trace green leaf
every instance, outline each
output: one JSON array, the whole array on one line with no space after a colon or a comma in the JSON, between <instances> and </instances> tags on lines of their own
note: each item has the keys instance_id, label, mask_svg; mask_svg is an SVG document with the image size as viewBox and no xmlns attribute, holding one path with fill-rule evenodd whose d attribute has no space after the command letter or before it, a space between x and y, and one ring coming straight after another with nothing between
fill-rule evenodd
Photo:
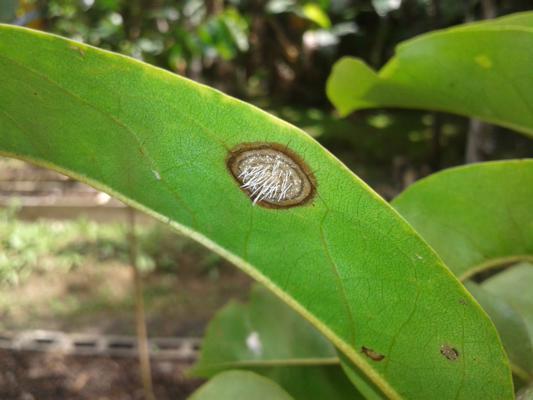
<instances>
[{"instance_id":1,"label":"green leaf","mask_svg":"<svg viewBox=\"0 0 533 400\"><path fill-rule=\"evenodd\" d=\"M262 400L292 400L293 398L274 382L259 375L251 372L243 371L227 371L216 376L197 390L188 400L243 400L247 399Z\"/></svg>"},{"instance_id":2,"label":"green leaf","mask_svg":"<svg viewBox=\"0 0 533 400\"><path fill-rule=\"evenodd\" d=\"M326 29L331 27L331 22L328 15L323 10L318 4L308 3L303 5L301 11L304 17L316 24L321 28Z\"/></svg>"},{"instance_id":3,"label":"green leaf","mask_svg":"<svg viewBox=\"0 0 533 400\"><path fill-rule=\"evenodd\" d=\"M202 344L202 349L200 357L192 372L197 376L209 377L221 371L229 369L247 369L265 376L275 381L296 399L358 399L358 394L343 373L335 350L331 343L326 339L307 322L280 300L258 285L252 289L249 303L245 305L233 302L222 309L211 321Z\"/></svg>"},{"instance_id":4,"label":"green leaf","mask_svg":"<svg viewBox=\"0 0 533 400\"><path fill-rule=\"evenodd\" d=\"M377 73L360 60L346 57L336 63L328 80L327 95L342 115L360 109L382 107L396 107L437 110L472 116L516 130L533 137L533 75L530 68L533 63L533 13L524 13L498 20L466 25L430 33L402 43L397 47L395 56Z\"/></svg>"},{"instance_id":5,"label":"green leaf","mask_svg":"<svg viewBox=\"0 0 533 400\"><path fill-rule=\"evenodd\" d=\"M533 265L526 263L521 263L498 274L490 278L483 282L483 288L487 291L503 299L517 311L521 314L528 328L530 338L533 342Z\"/></svg>"},{"instance_id":6,"label":"green leaf","mask_svg":"<svg viewBox=\"0 0 533 400\"><path fill-rule=\"evenodd\" d=\"M446 170L432 175L415 183L393 200L392 204L415 228L442 258L448 266L462 281L480 271L520 261L533 259L533 208L530 203L533 198L533 160L513 160L508 161L480 163Z\"/></svg>"},{"instance_id":7,"label":"green leaf","mask_svg":"<svg viewBox=\"0 0 533 400\"><path fill-rule=\"evenodd\" d=\"M247 104L206 87L129 58L28 29L0 26L0 153L51 168L88 183L166 223L222 255L270 289L314 325L389 398L443 398L472 399L483 393L483 399L505 399L513 397L509 365L491 321L435 254L403 219L382 199L307 134ZM280 157L281 148L314 174L300 175L308 185L308 202L288 208L269 208L254 204L227 168L228 159L246 143L261 143ZM361 350L370 348L385 357L377 362ZM441 353L443 346L457 352L458 357L447 357Z\"/></svg>"},{"instance_id":8,"label":"green leaf","mask_svg":"<svg viewBox=\"0 0 533 400\"><path fill-rule=\"evenodd\" d=\"M533 28L533 21L532 14L529 10L529 12L520 12L500 17L496 19L486 20L481 22L477 22L473 24L468 24L464 26L468 27L473 25L477 26L489 25L495 26L499 25L506 26L519 26L529 28Z\"/></svg>"},{"instance_id":9,"label":"green leaf","mask_svg":"<svg viewBox=\"0 0 533 400\"><path fill-rule=\"evenodd\" d=\"M533 346L526 324L522 315L506 302L497 295L488 291L481 286L471 282L467 282L466 287L475 297L491 318L499 332L506 350L510 359L513 372L524 381L530 381L533 377ZM533 287L533 279L529 280L529 288ZM522 296L527 296L527 293L521 292Z\"/></svg>"}]
</instances>

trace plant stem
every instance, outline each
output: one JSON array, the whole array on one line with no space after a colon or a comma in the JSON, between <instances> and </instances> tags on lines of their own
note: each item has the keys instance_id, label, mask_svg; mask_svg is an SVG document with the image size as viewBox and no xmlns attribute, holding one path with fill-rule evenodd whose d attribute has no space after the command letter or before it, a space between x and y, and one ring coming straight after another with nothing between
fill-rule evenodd
<instances>
[{"instance_id":1,"label":"plant stem","mask_svg":"<svg viewBox=\"0 0 533 400\"><path fill-rule=\"evenodd\" d=\"M136 328L141 379L146 400L156 400L153 390L152 378L149 354L149 350L147 336L147 330L145 320L142 279L137 263L138 255L138 246L135 228L135 210L128 206L128 217L129 233L128 237L129 245L129 255L133 278L134 286Z\"/></svg>"}]
</instances>

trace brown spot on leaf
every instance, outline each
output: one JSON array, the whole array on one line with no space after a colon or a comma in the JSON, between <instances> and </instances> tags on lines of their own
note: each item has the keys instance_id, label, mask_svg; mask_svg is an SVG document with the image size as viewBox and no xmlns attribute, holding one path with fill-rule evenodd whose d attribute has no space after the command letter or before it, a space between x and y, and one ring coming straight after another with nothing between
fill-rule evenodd
<instances>
[{"instance_id":1,"label":"brown spot on leaf","mask_svg":"<svg viewBox=\"0 0 533 400\"><path fill-rule=\"evenodd\" d=\"M382 361L385 357L385 356L371 349L364 346L361 347L361 352L374 361L378 361L376 362Z\"/></svg>"},{"instance_id":2,"label":"brown spot on leaf","mask_svg":"<svg viewBox=\"0 0 533 400\"><path fill-rule=\"evenodd\" d=\"M440 353L449 360L454 361L458 359L459 357L459 352L454 348L448 345L442 345L440 349Z\"/></svg>"},{"instance_id":3,"label":"brown spot on leaf","mask_svg":"<svg viewBox=\"0 0 533 400\"><path fill-rule=\"evenodd\" d=\"M286 147L276 143L243 143L232 149L228 154L227 165L229 171L240 187L248 196L253 203L266 208L288 208L307 204L313 199L316 189L316 181L308 166L301 157Z\"/></svg>"}]
</instances>

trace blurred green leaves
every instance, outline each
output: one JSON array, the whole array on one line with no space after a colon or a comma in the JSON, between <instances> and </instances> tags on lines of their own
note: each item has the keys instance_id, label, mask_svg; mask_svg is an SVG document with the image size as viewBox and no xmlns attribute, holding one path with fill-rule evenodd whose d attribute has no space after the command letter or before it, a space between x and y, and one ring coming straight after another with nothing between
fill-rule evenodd
<instances>
[{"instance_id":1,"label":"blurred green leaves","mask_svg":"<svg viewBox=\"0 0 533 400\"><path fill-rule=\"evenodd\" d=\"M306 3L301 9L302 14L308 19L313 22L318 26L325 29L329 28L331 26L331 22L325 10L321 8L318 4L310 3Z\"/></svg>"},{"instance_id":2,"label":"blurred green leaves","mask_svg":"<svg viewBox=\"0 0 533 400\"><path fill-rule=\"evenodd\" d=\"M167 60L165 66L178 70L183 69L183 64L199 57L215 58L219 57L225 60L231 60L240 52L248 51L248 21L236 8L229 6L217 13L208 13L206 2L195 0L188 0L177 3L168 3L161 6L141 10L135 7L135 2L109 1L86 2L79 5L61 0L50 0L48 7L48 16L51 20L51 27L53 31L80 41L117 51L142 59L161 62L160 57Z\"/></svg>"},{"instance_id":3,"label":"blurred green leaves","mask_svg":"<svg viewBox=\"0 0 533 400\"><path fill-rule=\"evenodd\" d=\"M49 270L53 270L58 273L63 273L90 263L102 263L108 261L115 261L125 265L129 264L126 230L121 222L103 224L83 219L71 221L57 221L51 222L45 219L31 222L21 221L17 216L18 207L14 205L0 211L0 276L0 284L14 285L25 281L31 274ZM199 275L216 277L221 258L215 254L205 252L203 248L195 242L185 237L176 236L171 229L163 225L155 224L145 228L138 234L139 250L137 263L142 272L178 273L182 272L183 260L192 260Z\"/></svg>"},{"instance_id":4,"label":"blurred green leaves","mask_svg":"<svg viewBox=\"0 0 533 400\"><path fill-rule=\"evenodd\" d=\"M14 20L16 15L16 10L18 6L18 0L3 0L0 4L0 23L6 23L10 22Z\"/></svg>"},{"instance_id":5,"label":"blurred green leaves","mask_svg":"<svg viewBox=\"0 0 533 400\"><path fill-rule=\"evenodd\" d=\"M241 400L249 399L260 400L293 400L293 398L274 382L257 374L250 372L234 370L221 373L198 389L189 399L192 400Z\"/></svg>"},{"instance_id":6,"label":"blurred green leaves","mask_svg":"<svg viewBox=\"0 0 533 400\"><path fill-rule=\"evenodd\" d=\"M248 39L248 23L244 17L234 8L226 8L223 12L210 18L203 24L199 26L197 30L200 41L200 48L203 54L208 57L220 57L226 60L230 60L237 56L238 53L247 51L249 46Z\"/></svg>"},{"instance_id":7,"label":"blurred green leaves","mask_svg":"<svg viewBox=\"0 0 533 400\"><path fill-rule=\"evenodd\" d=\"M275 381L296 399L320 400L325 399L357 399L359 395L343 373L335 350L331 343L308 322L263 287L256 285L251 291L249 303L243 304L232 302L223 308L211 321L202 345L201 355L192 372L196 376L211 377L222 371L234 369L244 369L258 373Z\"/></svg>"}]
</instances>

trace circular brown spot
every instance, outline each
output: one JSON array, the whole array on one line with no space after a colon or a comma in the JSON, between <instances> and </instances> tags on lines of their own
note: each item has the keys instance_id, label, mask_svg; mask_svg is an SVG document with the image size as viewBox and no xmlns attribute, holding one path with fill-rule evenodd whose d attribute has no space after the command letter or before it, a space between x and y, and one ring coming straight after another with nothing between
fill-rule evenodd
<instances>
[{"instance_id":1,"label":"circular brown spot","mask_svg":"<svg viewBox=\"0 0 533 400\"><path fill-rule=\"evenodd\" d=\"M448 345L442 345L440 349L440 353L449 360L454 361L458 359L459 357L459 352L454 348Z\"/></svg>"},{"instance_id":2,"label":"circular brown spot","mask_svg":"<svg viewBox=\"0 0 533 400\"><path fill-rule=\"evenodd\" d=\"M315 191L315 184L314 179L307 166L298 156L286 148L274 143L251 143L240 145L231 151L227 163L229 170L238 183L241 189L247 194L254 204L270 208L287 208L304 204L311 200Z\"/></svg>"},{"instance_id":3,"label":"circular brown spot","mask_svg":"<svg viewBox=\"0 0 533 400\"><path fill-rule=\"evenodd\" d=\"M363 353L368 357L373 360L378 362L383 360L385 357L384 355L377 352L372 349L362 346L361 349L362 353Z\"/></svg>"}]
</instances>

